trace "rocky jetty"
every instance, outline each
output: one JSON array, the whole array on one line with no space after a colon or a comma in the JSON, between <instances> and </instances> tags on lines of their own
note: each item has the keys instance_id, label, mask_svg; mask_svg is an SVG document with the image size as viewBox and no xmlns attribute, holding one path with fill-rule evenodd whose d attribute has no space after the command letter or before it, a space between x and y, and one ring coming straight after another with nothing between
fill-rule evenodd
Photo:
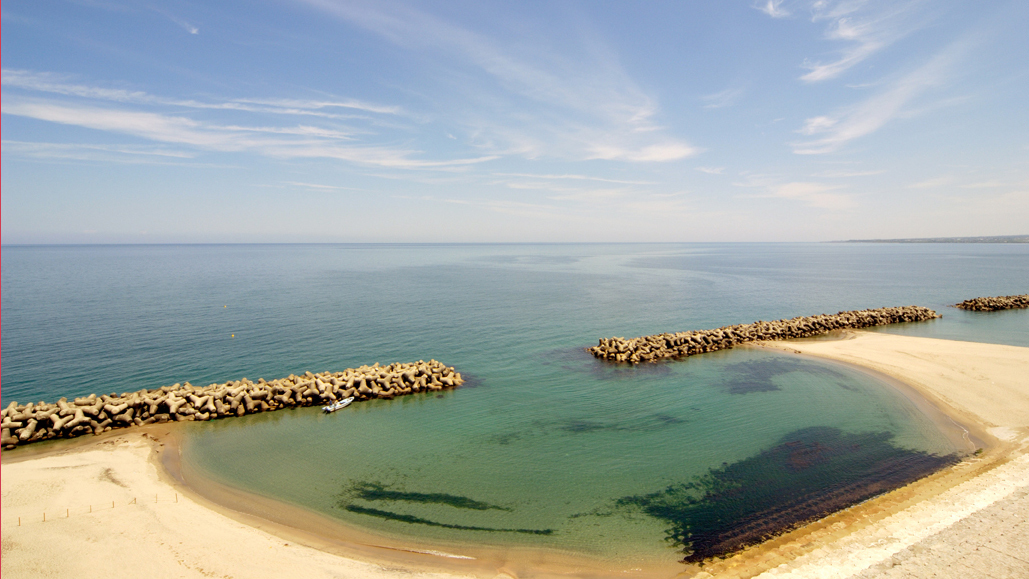
<instances>
[{"instance_id":1,"label":"rocky jetty","mask_svg":"<svg viewBox=\"0 0 1029 579\"><path fill-rule=\"evenodd\" d=\"M586 350L594 356L606 360L634 364L688 356L731 348L738 344L757 341L790 339L816 336L836 330L862 328L896 323L929 320L940 316L933 310L917 306L907 306L843 312L794 318L768 322L764 321L705 330L659 334L628 339L616 338L600 339L598 345Z\"/></svg>"},{"instance_id":2,"label":"rocky jetty","mask_svg":"<svg viewBox=\"0 0 1029 579\"><path fill-rule=\"evenodd\" d=\"M55 403L38 402L22 405L12 401L2 412L2 445L9 450L23 444L57 438L68 438L88 434L99 434L108 430L157 422L209 420L288 408L326 404L352 396L359 400L395 397L419 392L444 390L464 383L461 374L437 361L381 365L377 364L330 373L294 375L268 382L262 378L255 383L245 379L201 387L187 383L128 393L75 398L72 402L63 397Z\"/></svg>"},{"instance_id":3,"label":"rocky jetty","mask_svg":"<svg viewBox=\"0 0 1029 579\"><path fill-rule=\"evenodd\" d=\"M1029 294L1022 295L987 297L982 297L966 300L953 306L962 309L976 311L994 311L1012 309L1029 308Z\"/></svg>"}]
</instances>

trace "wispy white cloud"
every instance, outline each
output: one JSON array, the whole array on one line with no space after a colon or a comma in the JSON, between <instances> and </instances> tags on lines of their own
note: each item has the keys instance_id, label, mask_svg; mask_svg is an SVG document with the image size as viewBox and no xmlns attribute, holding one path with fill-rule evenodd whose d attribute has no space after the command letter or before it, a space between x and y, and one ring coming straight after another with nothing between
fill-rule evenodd
<instances>
[{"instance_id":1,"label":"wispy white cloud","mask_svg":"<svg viewBox=\"0 0 1029 579\"><path fill-rule=\"evenodd\" d=\"M587 189L577 190L559 193L548 196L551 200L566 201L577 201L594 203L601 202L606 202L625 198L632 193L632 189L620 188L609 188L607 189Z\"/></svg>"},{"instance_id":2,"label":"wispy white cloud","mask_svg":"<svg viewBox=\"0 0 1029 579\"><path fill-rule=\"evenodd\" d=\"M249 152L277 158L328 158L363 164L395 168L433 168L465 166L495 159L491 156L438 160L416 159L421 151L383 146L357 146L340 143L341 138L330 131L320 131L298 126L291 129L252 127L224 126L200 121L186 117L122 109L28 100L13 100L7 97L0 105L3 113L62 124L133 136L157 142L181 145L207 150L226 152Z\"/></svg>"},{"instance_id":3,"label":"wispy white cloud","mask_svg":"<svg viewBox=\"0 0 1029 579\"><path fill-rule=\"evenodd\" d=\"M934 12L923 8L926 2L922 0L769 0L756 3L754 7L774 18L782 18L803 12L809 14L812 22L825 25L824 36L826 40L846 44L832 59L827 61L807 59L802 66L809 70L799 78L807 82L819 82L835 78L926 25L934 17Z\"/></svg>"},{"instance_id":4,"label":"wispy white cloud","mask_svg":"<svg viewBox=\"0 0 1029 579\"><path fill-rule=\"evenodd\" d=\"M92 86L74 83L67 75L5 68L2 72L2 83L4 87L105 101L146 105L161 105L192 109L206 109L291 115L303 115L342 119L351 117L325 112L336 109L352 110L385 115L396 115L404 113L400 107L374 104L351 99L326 100L241 98L235 99L225 99L206 102L192 99L178 99L156 96L143 91Z\"/></svg>"},{"instance_id":5,"label":"wispy white cloud","mask_svg":"<svg viewBox=\"0 0 1029 579\"><path fill-rule=\"evenodd\" d=\"M503 35L474 31L401 2L343 2L332 0L304 0L308 5L380 35L396 45L415 53L425 62L440 69L437 83L453 78L460 85L440 93L439 112L444 115L462 111L453 121L467 126L471 144L490 154L517 155L528 158L551 157L581 160L598 159L638 162L659 162L679 160L696 153L698 149L678 138L667 136L656 121L659 110L656 100L639 88L608 47L585 34L573 39L563 38L560 50L544 38L506 42ZM468 101L459 103L449 102L456 98Z\"/></svg>"},{"instance_id":6,"label":"wispy white cloud","mask_svg":"<svg viewBox=\"0 0 1029 579\"><path fill-rule=\"evenodd\" d=\"M227 131L235 131L272 134L305 136L310 137L349 141L354 139L351 133L342 131L318 127L300 125L289 127L251 126L229 125L220 126L211 124L209 128L220 129Z\"/></svg>"},{"instance_id":7,"label":"wispy white cloud","mask_svg":"<svg viewBox=\"0 0 1029 579\"><path fill-rule=\"evenodd\" d=\"M755 8L774 18L781 18L789 16L790 12L783 7L783 0L763 0L754 4Z\"/></svg>"},{"instance_id":8,"label":"wispy white cloud","mask_svg":"<svg viewBox=\"0 0 1029 579\"><path fill-rule=\"evenodd\" d=\"M744 93L743 89L735 88L729 88L700 98L707 104L703 105L705 109L725 108L736 104Z\"/></svg>"},{"instance_id":9,"label":"wispy white cloud","mask_svg":"<svg viewBox=\"0 0 1029 579\"><path fill-rule=\"evenodd\" d=\"M250 98L246 99L236 99L232 102L241 103L246 103L271 106L288 110L293 109L310 109L314 110L338 108L351 109L374 113L394 115L403 113L402 108L395 106L387 106L367 103L352 99L344 100L328 100L278 99L263 99Z\"/></svg>"},{"instance_id":10,"label":"wispy white cloud","mask_svg":"<svg viewBox=\"0 0 1029 579\"><path fill-rule=\"evenodd\" d=\"M380 143L386 139L375 134L374 130L341 126L336 120L359 118L328 111L350 110L366 115L398 116L405 113L398 107L372 104L350 99L241 98L204 101L163 97L142 91L90 85L76 82L64 75L3 68L2 79L4 88L3 113L137 137L158 143L181 146L190 156L198 150L253 153L280 158L325 158L390 168L451 170L494 159L495 155L465 155L433 160L423 158L425 153L412 147ZM259 123L220 123L207 120L210 116L199 111L226 111L237 115L232 120L269 115L301 115L318 124L277 125L267 122L270 117L264 116ZM57 156L61 151L51 148L47 154ZM98 149L88 154L98 159ZM24 95L43 93L44 98Z\"/></svg>"},{"instance_id":11,"label":"wispy white cloud","mask_svg":"<svg viewBox=\"0 0 1029 579\"><path fill-rule=\"evenodd\" d=\"M848 209L856 205L850 196L839 192L842 186L813 182L791 182L772 187L769 192L772 197L799 201L813 207L836 210Z\"/></svg>"},{"instance_id":12,"label":"wispy white cloud","mask_svg":"<svg viewBox=\"0 0 1029 579\"><path fill-rule=\"evenodd\" d=\"M836 78L849 69L922 27L933 14L919 11L923 0L900 1L896 0L818 0L811 5L813 22L829 22L825 35L830 40L846 42L850 45L842 51L837 59L827 62L806 61L803 65L811 71L801 77L804 81L815 82Z\"/></svg>"},{"instance_id":13,"label":"wispy white cloud","mask_svg":"<svg viewBox=\"0 0 1029 579\"><path fill-rule=\"evenodd\" d=\"M532 62L526 58L524 47L518 56L502 47L498 41L406 5L392 2L341 2L330 0L305 0L311 5L380 34L398 45L419 50L441 51L477 67L505 84L510 89L539 102L559 103L570 108L594 111L628 122L646 123L654 112L654 105L614 62L560 62L554 55L549 62Z\"/></svg>"},{"instance_id":14,"label":"wispy white cloud","mask_svg":"<svg viewBox=\"0 0 1029 579\"><path fill-rule=\"evenodd\" d=\"M70 143L32 142L12 140L2 140L3 154L33 158L37 159L111 162L131 164L179 164L193 160L196 156L188 151L174 150L152 146L126 145L109 145Z\"/></svg>"},{"instance_id":15,"label":"wispy white cloud","mask_svg":"<svg viewBox=\"0 0 1029 579\"><path fill-rule=\"evenodd\" d=\"M858 171L836 170L831 170L829 171L824 171L813 175L814 177L827 178L849 178L870 176L879 175L885 173L885 170L870 170Z\"/></svg>"},{"instance_id":16,"label":"wispy white cloud","mask_svg":"<svg viewBox=\"0 0 1029 579\"><path fill-rule=\"evenodd\" d=\"M566 208L554 204L525 202L516 200L483 198L459 198L453 197L445 198L430 196L413 197L397 195L398 198L415 199L424 201L476 207L497 213L521 217L546 220L559 220L563 222L575 219L579 216L569 214Z\"/></svg>"},{"instance_id":17,"label":"wispy white cloud","mask_svg":"<svg viewBox=\"0 0 1029 579\"><path fill-rule=\"evenodd\" d=\"M603 211L614 209L621 213L634 213L646 215L656 215L667 216L671 214L680 214L689 212L691 208L684 193L680 192L666 193L655 193L632 188L606 188L602 189L585 189L552 195L547 198L555 201L575 203L578 208L584 205Z\"/></svg>"},{"instance_id":18,"label":"wispy white cloud","mask_svg":"<svg viewBox=\"0 0 1029 579\"><path fill-rule=\"evenodd\" d=\"M166 10L152 5L150 8L176 24L192 35L199 35L199 28L186 20L171 13Z\"/></svg>"},{"instance_id":19,"label":"wispy white cloud","mask_svg":"<svg viewBox=\"0 0 1029 579\"><path fill-rule=\"evenodd\" d=\"M834 211L838 211L853 208L856 204L852 196L844 191L843 185L809 181L792 181L784 182L775 176L763 175L747 175L743 181L734 183L735 186L744 187L760 191L746 197L781 199L800 203L812 207Z\"/></svg>"},{"instance_id":20,"label":"wispy white cloud","mask_svg":"<svg viewBox=\"0 0 1029 579\"><path fill-rule=\"evenodd\" d=\"M683 143L673 141L664 143L645 146L638 149L630 149L615 145L595 145L587 149L586 159L620 160L650 162L673 161L695 156L703 150Z\"/></svg>"},{"instance_id":21,"label":"wispy white cloud","mask_svg":"<svg viewBox=\"0 0 1029 579\"><path fill-rule=\"evenodd\" d=\"M723 174L725 167L696 167L695 170L708 174L715 175L719 175Z\"/></svg>"},{"instance_id":22,"label":"wispy white cloud","mask_svg":"<svg viewBox=\"0 0 1029 579\"><path fill-rule=\"evenodd\" d=\"M963 43L956 43L931 59L928 63L888 84L883 91L853 106L842 109L832 114L808 118L797 132L807 136L819 136L813 140L794 144L794 152L800 154L820 154L832 152L850 141L873 133L894 119L913 114L908 108L915 100L931 89L942 86L947 80L954 64L963 54L965 47Z\"/></svg>"},{"instance_id":23,"label":"wispy white cloud","mask_svg":"<svg viewBox=\"0 0 1029 579\"><path fill-rule=\"evenodd\" d=\"M283 184L291 186L316 190L331 191L363 191L363 189L341 186L319 184L293 181L287 181Z\"/></svg>"},{"instance_id":24,"label":"wispy white cloud","mask_svg":"<svg viewBox=\"0 0 1029 579\"><path fill-rule=\"evenodd\" d=\"M908 188L915 189L931 189L946 186L952 184L955 180L953 176L949 175L945 175L939 177L931 178L908 185Z\"/></svg>"},{"instance_id":25,"label":"wispy white cloud","mask_svg":"<svg viewBox=\"0 0 1029 579\"><path fill-rule=\"evenodd\" d=\"M995 180L985 181L965 184L960 186L961 188L970 189L982 189L1006 187L1011 186L1007 183Z\"/></svg>"},{"instance_id":26,"label":"wispy white cloud","mask_svg":"<svg viewBox=\"0 0 1029 579\"><path fill-rule=\"evenodd\" d=\"M517 177L546 180L561 180L594 181L618 184L639 185L652 185L657 183L651 181L629 180L623 180L577 174L539 174L517 173L494 173L494 175L504 177Z\"/></svg>"}]
</instances>

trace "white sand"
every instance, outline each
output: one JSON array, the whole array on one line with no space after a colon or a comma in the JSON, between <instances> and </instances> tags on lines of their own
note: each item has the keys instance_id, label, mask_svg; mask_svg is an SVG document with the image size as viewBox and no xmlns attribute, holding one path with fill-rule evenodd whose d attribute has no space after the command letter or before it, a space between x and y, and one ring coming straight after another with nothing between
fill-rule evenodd
<instances>
[{"instance_id":1,"label":"white sand","mask_svg":"<svg viewBox=\"0 0 1029 579\"><path fill-rule=\"evenodd\" d=\"M438 576L356 561L297 544L246 525L201 506L161 479L156 466L149 460L152 445L137 432L126 430L124 434L88 449L2 465L2 559L4 579L23 577L197 578L224 577L270 578L301 577L305 579L349 577L360 578L428 577Z\"/></svg>"},{"instance_id":2,"label":"white sand","mask_svg":"<svg viewBox=\"0 0 1029 579\"><path fill-rule=\"evenodd\" d=\"M915 388L927 398L941 405L944 410L992 429L991 433L998 438L1012 440L1029 432L1029 348L913 337L863 331L850 331L842 340L800 340L785 342L770 342L765 345L859 365L893 377Z\"/></svg>"},{"instance_id":3,"label":"white sand","mask_svg":"<svg viewBox=\"0 0 1029 579\"><path fill-rule=\"evenodd\" d=\"M801 530L731 559L686 571L687 575L729 577L762 575L803 578L844 577L1029 577L1029 498L1029 349L855 332L850 339L835 341L798 341L773 346L865 366L907 382L952 415L999 439L982 461L974 458L937 477L937 486L916 483L909 499L878 499L810 527L833 533L819 537L817 530ZM4 577L278 577L448 577L392 563L380 565L345 558L295 543L233 519L190 499L165 480L151 458L154 445L137 430L127 430L105 441L25 460L5 454L2 466L2 559ZM873 506L891 502L903 506L875 517Z\"/></svg>"}]
</instances>

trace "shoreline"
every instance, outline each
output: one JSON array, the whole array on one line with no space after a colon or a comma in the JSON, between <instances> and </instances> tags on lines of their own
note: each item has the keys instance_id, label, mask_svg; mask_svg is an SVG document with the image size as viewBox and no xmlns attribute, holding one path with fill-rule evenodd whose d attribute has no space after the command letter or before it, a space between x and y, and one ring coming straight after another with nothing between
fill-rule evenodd
<instances>
[{"instance_id":1,"label":"shoreline","mask_svg":"<svg viewBox=\"0 0 1029 579\"><path fill-rule=\"evenodd\" d=\"M202 520L229 526L245 540L263 545L280 561L293 562L290 571L317 575L321 565L346 566L349 575L358 577L435 576L571 576L598 575L597 561L587 569L577 563L584 557L562 557L558 551L520 550L508 561L485 549L463 546L435 548L430 545L406 545L414 548L381 544L383 538L360 532L296 506L265 498L262 507L277 514L271 519L235 508L244 506L218 496L216 481L196 482L196 475L179 463L180 430L170 425L151 425L128 431L110 432L88 441L82 440L35 449L20 449L13 458L5 451L4 474L14 465L36 463L37 468L69 468L62 463L113 450L129 460L118 468L139 470L141 456L152 480L138 483L150 489L160 485L181 493L183 503L198 511ZM891 374L888 363L871 363L853 359L857 339L867 346L870 336L885 336L887 342L911 345L931 341L930 350L941 342L992 351L1010 348L1022 356L1022 364L1029 369L1029 349L850 331L841 340L799 340L757 345L833 360L892 379L886 381L911 399L930 406L966 426L987 451L910 484L771 539L725 559L708 562L703 567L676 563L665 569L610 568L606 574L624 576L749 577L787 567L793 568L817 554L830 552L835 544L874 529L883 521L938 499L960 486L989 478L992 474L1020 468L1029 474L1029 464L1024 464L1027 425L987 420L982 409L963 408L960 403L908 376ZM8 485L4 489L4 560L12 570L24 568L10 519L20 507L9 508ZM247 576L272 576L275 565L262 567L247 559ZM225 554L225 544L208 546L216 558ZM63 524L83 519L72 514ZM168 534L189 533L191 529L179 529ZM235 489L221 495L239 495ZM236 538L221 540L237 545ZM41 466L47 461L61 465Z\"/></svg>"},{"instance_id":2,"label":"shoreline","mask_svg":"<svg viewBox=\"0 0 1029 579\"><path fill-rule=\"evenodd\" d=\"M789 355L839 365L852 371L869 377L888 386L901 395L932 421L944 435L950 438L955 447L966 447L967 453L973 453L978 450L989 450L998 446L998 441L987 433L977 422L963 415L956 417L956 410L930 397L918 388L900 378L855 362L804 352L790 347L791 343L820 342L848 339L847 335L851 330L844 330L835 335L831 335L780 342L760 342L742 346L747 348L768 349L780 351Z\"/></svg>"},{"instance_id":3,"label":"shoreline","mask_svg":"<svg viewBox=\"0 0 1029 579\"><path fill-rule=\"evenodd\" d=\"M747 347L775 349L794 355L832 361L873 376L895 388L925 412L928 407L970 433L971 441L983 450L957 464L718 561L689 576L704 579L711 577L816 577L887 576L897 562L897 553L920 547L920 543L1013 494L1029 495L1029 387L1021 376L1029 375L1029 348L1013 346L916 337L857 330L845 330L834 336L756 343ZM978 391L975 385L1000 376L1006 386L1022 386L1016 400L1006 400L994 391L995 402L974 410L960 391ZM896 577L926 577L951 571L951 559L940 556L923 561L917 575L898 573ZM985 368L990 362L970 363L953 350L968 349L967 358L976 358L984 352L993 352L984 358L1011 356L1006 371L994 373ZM937 366L930 372L903 369L914 365L934 358ZM959 507L963 494L978 496L980 505ZM984 544L995 529L981 528ZM1014 416L1022 419L1016 425L1003 419ZM875 350L892 353L881 360ZM855 340L863 341L862 348L854 348ZM1023 529L1022 534L1029 541L1029 529ZM1027 548L1019 553L1025 559ZM1023 572L1029 575L1029 562Z\"/></svg>"}]
</instances>

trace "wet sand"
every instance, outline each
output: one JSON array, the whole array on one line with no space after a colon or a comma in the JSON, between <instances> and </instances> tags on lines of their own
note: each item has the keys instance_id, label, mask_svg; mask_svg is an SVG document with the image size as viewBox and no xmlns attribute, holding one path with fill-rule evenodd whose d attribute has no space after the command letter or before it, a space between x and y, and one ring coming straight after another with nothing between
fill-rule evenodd
<instances>
[{"instance_id":1,"label":"wet sand","mask_svg":"<svg viewBox=\"0 0 1029 579\"><path fill-rule=\"evenodd\" d=\"M282 576L337 577L651 576L742 577L756 576L831 577L1029 576L1029 526L1025 523L1029 488L1029 348L924 339L868 332L848 332L843 340L797 340L768 346L857 365L899 380L969 429L972 441L986 450L951 468L730 557L700 566L677 565L638 571L630 566L582 566L560 553L520 552L506 560L484 550L388 544L297 508L258 499L233 503L232 494L211 481L201 485L178 461L175 424L114 432L89 440L60 443L2 453L3 569L12 576L135 577L142 573L159 577L278 577ZM303 517L303 525L288 524Z\"/></svg>"}]
</instances>

